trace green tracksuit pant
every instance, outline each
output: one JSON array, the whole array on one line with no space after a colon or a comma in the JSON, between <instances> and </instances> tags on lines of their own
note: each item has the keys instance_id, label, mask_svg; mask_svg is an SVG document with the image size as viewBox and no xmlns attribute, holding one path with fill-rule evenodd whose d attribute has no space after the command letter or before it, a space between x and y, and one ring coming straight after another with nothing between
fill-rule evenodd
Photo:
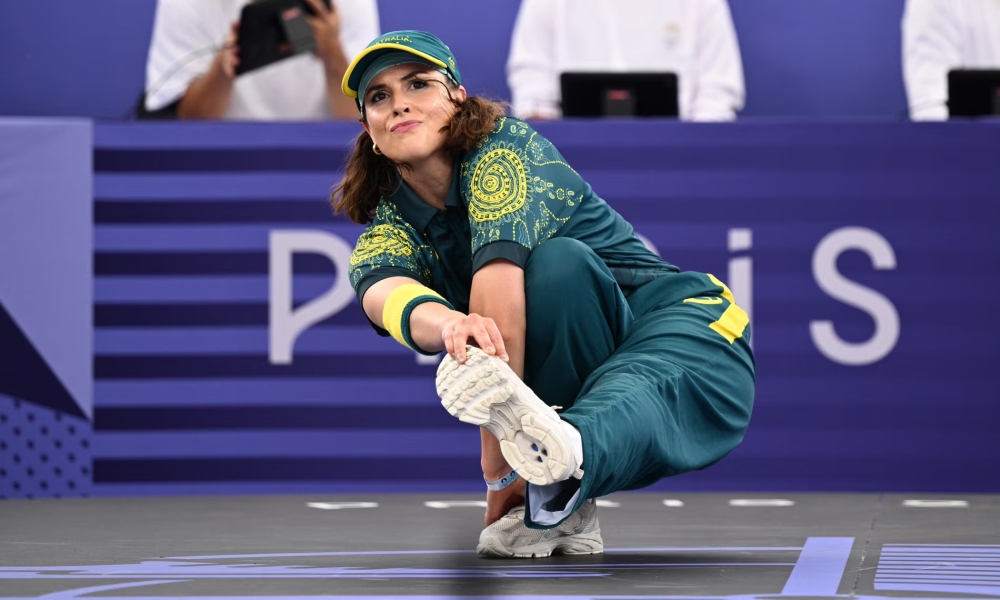
<instances>
[{"instance_id":1,"label":"green tracksuit pant","mask_svg":"<svg viewBox=\"0 0 1000 600\"><path fill-rule=\"evenodd\" d=\"M711 275L689 272L665 275L625 294L603 261L587 245L568 238L553 238L532 251L524 271L527 307L525 381L546 404L562 406L561 416L581 432L584 453L583 480L569 480L547 494L546 509L569 514L585 500L650 485L659 479L706 467L721 459L742 441L750 417L754 393L754 360L749 343L750 329L744 312L735 305L728 289ZM557 523L538 524L530 516L533 512L529 492L527 525L548 528Z\"/></svg>"}]
</instances>

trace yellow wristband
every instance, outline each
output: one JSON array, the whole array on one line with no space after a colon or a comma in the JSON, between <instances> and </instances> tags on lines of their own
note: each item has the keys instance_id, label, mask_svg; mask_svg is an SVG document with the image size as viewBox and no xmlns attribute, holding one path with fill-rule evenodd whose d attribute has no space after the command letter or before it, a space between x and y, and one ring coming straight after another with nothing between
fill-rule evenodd
<instances>
[{"instance_id":1,"label":"yellow wristband","mask_svg":"<svg viewBox=\"0 0 1000 600\"><path fill-rule=\"evenodd\" d=\"M410 331L409 322L410 314L415 307L426 302L433 302L443 304L451 310L452 306L444 298L431 289L420 284L404 284L394 289L387 298L383 310L383 324L392 337L404 345L416 351L426 354L413 340Z\"/></svg>"}]
</instances>

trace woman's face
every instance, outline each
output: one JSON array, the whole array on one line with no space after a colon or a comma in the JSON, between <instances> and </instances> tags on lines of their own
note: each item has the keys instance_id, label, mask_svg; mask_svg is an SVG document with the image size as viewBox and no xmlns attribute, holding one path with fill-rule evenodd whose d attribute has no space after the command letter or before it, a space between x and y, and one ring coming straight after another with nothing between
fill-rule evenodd
<instances>
[{"instance_id":1,"label":"woman's face","mask_svg":"<svg viewBox=\"0 0 1000 600\"><path fill-rule=\"evenodd\" d=\"M364 126L381 152L393 161L417 164L439 152L443 147L445 135L441 130L449 124L452 117L458 109L450 100L448 94L450 82L444 74L428 66L417 64L402 64L385 70L377 75L368 86L363 99L366 119ZM464 87L451 91L452 97L459 102L464 102L467 96Z\"/></svg>"}]
</instances>

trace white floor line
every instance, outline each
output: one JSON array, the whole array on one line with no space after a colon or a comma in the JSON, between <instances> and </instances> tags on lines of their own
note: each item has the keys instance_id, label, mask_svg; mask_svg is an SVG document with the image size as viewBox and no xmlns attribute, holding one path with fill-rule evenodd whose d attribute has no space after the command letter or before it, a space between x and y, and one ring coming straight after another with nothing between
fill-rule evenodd
<instances>
[{"instance_id":1,"label":"white floor line","mask_svg":"<svg viewBox=\"0 0 1000 600\"><path fill-rule=\"evenodd\" d=\"M680 500L676 499L664 499L662 502L663 505L667 507L684 507L684 502Z\"/></svg>"},{"instance_id":2,"label":"white floor line","mask_svg":"<svg viewBox=\"0 0 1000 600\"><path fill-rule=\"evenodd\" d=\"M936 508L965 508L969 506L968 501L962 500L926 500L913 499L909 500L904 500L902 504L905 507Z\"/></svg>"},{"instance_id":3,"label":"white floor line","mask_svg":"<svg viewBox=\"0 0 1000 600\"><path fill-rule=\"evenodd\" d=\"M729 501L729 505L735 507L787 507L794 506L795 502L787 499L733 499Z\"/></svg>"},{"instance_id":4,"label":"white floor line","mask_svg":"<svg viewBox=\"0 0 1000 600\"><path fill-rule=\"evenodd\" d=\"M441 509L452 508L459 508L476 507L485 508L487 505L486 501L476 500L478 501L430 501L424 502L424 505L429 508Z\"/></svg>"},{"instance_id":5,"label":"white floor line","mask_svg":"<svg viewBox=\"0 0 1000 600\"><path fill-rule=\"evenodd\" d=\"M602 499L596 499L596 507L613 508L617 508L621 506L620 502Z\"/></svg>"},{"instance_id":6,"label":"white floor line","mask_svg":"<svg viewBox=\"0 0 1000 600\"><path fill-rule=\"evenodd\" d=\"M326 510L334 510L360 508L377 508L379 505L375 502L310 502L306 503L308 507Z\"/></svg>"}]
</instances>

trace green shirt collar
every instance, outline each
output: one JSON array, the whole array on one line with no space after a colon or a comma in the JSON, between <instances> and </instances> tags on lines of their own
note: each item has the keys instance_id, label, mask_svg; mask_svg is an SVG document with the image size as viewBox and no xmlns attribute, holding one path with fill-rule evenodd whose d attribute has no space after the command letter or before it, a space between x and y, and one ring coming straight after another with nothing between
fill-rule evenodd
<instances>
[{"instance_id":1,"label":"green shirt collar","mask_svg":"<svg viewBox=\"0 0 1000 600\"><path fill-rule=\"evenodd\" d=\"M419 232L423 233L431 220L439 211L434 207L424 202L401 178L397 180L399 185L396 192L391 199L396 205L402 217ZM460 160L456 160L453 166L453 173L451 185L446 200L446 207L458 207L462 206L460 191Z\"/></svg>"}]
</instances>

